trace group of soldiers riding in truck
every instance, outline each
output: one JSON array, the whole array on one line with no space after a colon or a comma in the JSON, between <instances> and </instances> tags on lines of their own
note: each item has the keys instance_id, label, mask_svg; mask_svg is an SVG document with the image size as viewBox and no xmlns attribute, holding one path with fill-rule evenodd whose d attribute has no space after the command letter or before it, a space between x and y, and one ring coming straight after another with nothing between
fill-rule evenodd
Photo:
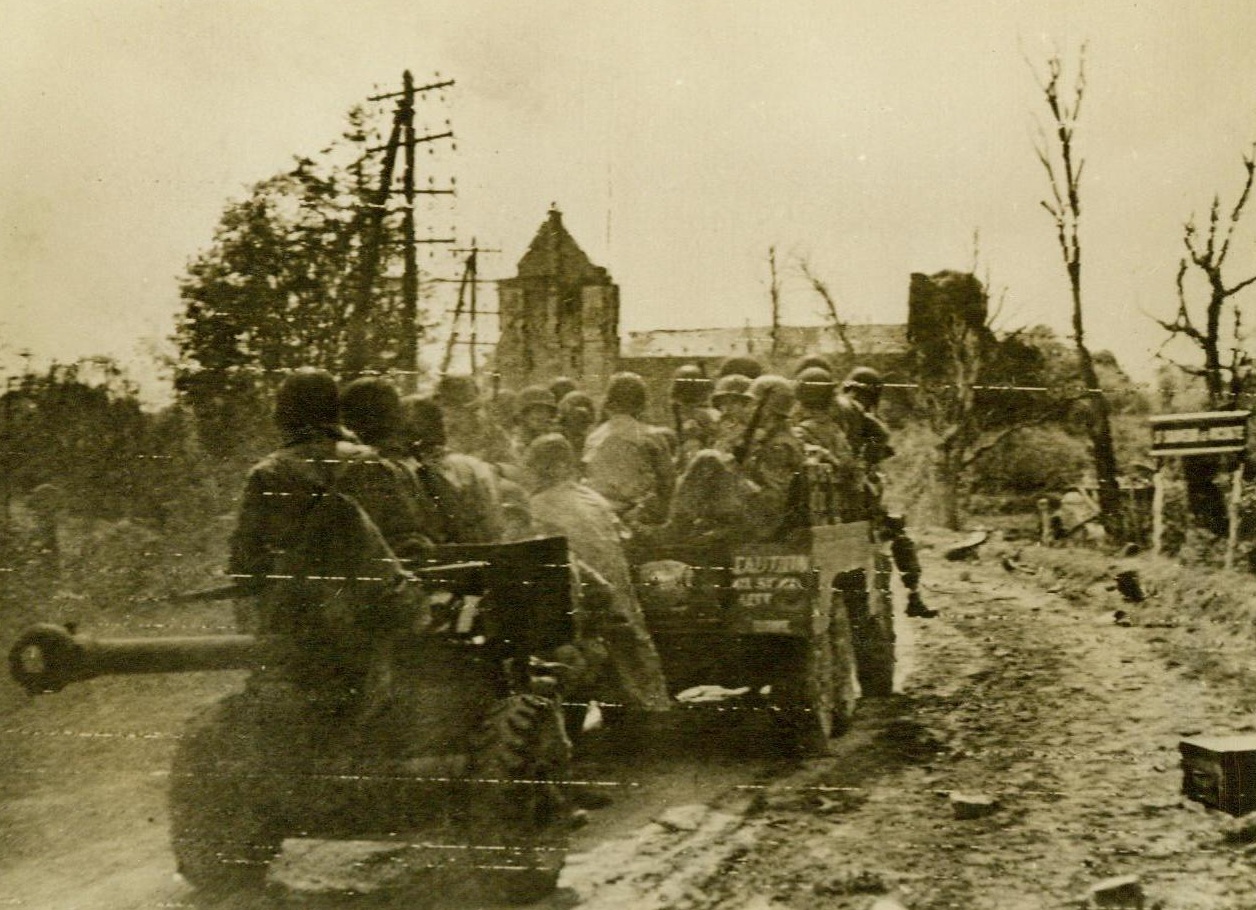
<instances>
[{"instance_id":1,"label":"group of soldiers riding in truck","mask_svg":"<svg viewBox=\"0 0 1256 910\"><path fill-rule=\"evenodd\" d=\"M769 373L750 356L727 359L713 380L694 364L677 369L669 389L673 427L647 424L648 387L638 374L612 375L598 400L566 377L484 399L473 376L442 375L431 395L404 396L384 377L366 375L340 387L327 372L305 369L292 372L277 389L274 414L283 445L251 469L231 542L230 571L242 593L260 595L249 623L257 633L301 636L303 618L280 598L268 597L277 579L291 578L313 505L330 490L354 502L388 550L403 565L439 545L493 543L543 536L565 536L582 585L598 587L600 607L614 617L602 638L609 669L624 703L653 712L667 710L670 700L660 661L632 589L632 540L657 544L720 535L742 542L771 541L806 519L806 503L797 503L798 479L810 465L820 464L834 481L841 521L870 521L890 548L908 595L907 616L936 616L921 600L919 562L901 521L882 509L879 463L892 454L887 427L876 415L883 382L872 368L856 368L838 385L825 358L812 354L798 364L792 378ZM369 689L368 679L339 680L348 692Z\"/></svg>"}]
</instances>

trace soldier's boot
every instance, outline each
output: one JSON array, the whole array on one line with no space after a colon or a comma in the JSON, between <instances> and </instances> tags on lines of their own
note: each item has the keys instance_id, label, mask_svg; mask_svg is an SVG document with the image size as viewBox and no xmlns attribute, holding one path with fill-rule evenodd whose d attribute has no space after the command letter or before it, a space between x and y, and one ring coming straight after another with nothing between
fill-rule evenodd
<instances>
[{"instance_id":1,"label":"soldier's boot","mask_svg":"<svg viewBox=\"0 0 1256 910\"><path fill-rule=\"evenodd\" d=\"M923 618L933 618L939 615L939 611L928 607L924 603L919 590L915 589L911 589L908 593L906 615L910 617Z\"/></svg>"}]
</instances>

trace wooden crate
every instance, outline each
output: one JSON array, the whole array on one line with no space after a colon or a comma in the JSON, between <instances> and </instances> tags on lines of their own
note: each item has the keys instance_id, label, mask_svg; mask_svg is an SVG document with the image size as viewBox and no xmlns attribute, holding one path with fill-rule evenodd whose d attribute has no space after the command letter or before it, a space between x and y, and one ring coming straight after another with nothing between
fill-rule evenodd
<instances>
[{"instance_id":1,"label":"wooden crate","mask_svg":"<svg viewBox=\"0 0 1256 910\"><path fill-rule=\"evenodd\" d=\"M1256 735L1236 736L1198 736L1183 740L1178 744L1182 757L1183 779L1182 791L1184 795L1205 805L1238 816L1256 810Z\"/></svg>"}]
</instances>

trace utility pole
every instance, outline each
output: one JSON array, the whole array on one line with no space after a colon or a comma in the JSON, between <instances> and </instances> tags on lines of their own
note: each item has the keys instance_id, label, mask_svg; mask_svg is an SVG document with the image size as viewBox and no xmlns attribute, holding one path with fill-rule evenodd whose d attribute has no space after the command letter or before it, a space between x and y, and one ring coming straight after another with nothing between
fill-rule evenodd
<instances>
[{"instance_id":1,"label":"utility pole","mask_svg":"<svg viewBox=\"0 0 1256 910\"><path fill-rule=\"evenodd\" d=\"M403 177L403 191L405 202L403 221L404 268L402 286L402 317L403 333L399 343L398 359L404 391L413 392L417 386L418 352L420 327L418 323L418 305L419 281L416 246L414 205L415 199L414 171L415 165L414 84L411 72L407 69L403 74L403 94L398 107L398 116L403 125L405 166Z\"/></svg>"},{"instance_id":2,"label":"utility pole","mask_svg":"<svg viewBox=\"0 0 1256 910\"><path fill-rule=\"evenodd\" d=\"M366 151L384 153L378 188L361 211L361 246L356 297L349 315L344 373L348 376L358 375L371 367L378 354L368 340L375 284L379 276L385 217L392 212L388 205L389 198L397 192L393 187L399 150L403 153L402 194L404 199L401 243L403 256L401 334L396 343L398 365L404 387L413 388L417 373L420 327L418 319L419 277L416 246L420 243L453 243L455 238L417 238L415 227L415 200L417 195L456 195L454 187L417 189L415 185L415 149L417 145L454 137L451 129L418 137L414 128L415 100L418 94L455 85L453 80L439 81L416 88L411 71L403 72L403 86L400 91L372 96L367 100L375 101L398 98L389 139L384 145Z\"/></svg>"},{"instance_id":3,"label":"utility pole","mask_svg":"<svg viewBox=\"0 0 1256 910\"><path fill-rule=\"evenodd\" d=\"M492 342L479 342L479 316L487 314L479 310L477 294L478 285L485 282L478 278L478 256L482 253L497 253L501 250L480 248L475 237L470 248L456 251L468 253L460 280L457 300L441 366L441 374L447 374L452 364L455 346L461 344L469 346L469 366L472 376L478 372L479 364L478 349L483 346L493 346ZM461 340L459 326L464 313L468 313L469 340Z\"/></svg>"}]
</instances>

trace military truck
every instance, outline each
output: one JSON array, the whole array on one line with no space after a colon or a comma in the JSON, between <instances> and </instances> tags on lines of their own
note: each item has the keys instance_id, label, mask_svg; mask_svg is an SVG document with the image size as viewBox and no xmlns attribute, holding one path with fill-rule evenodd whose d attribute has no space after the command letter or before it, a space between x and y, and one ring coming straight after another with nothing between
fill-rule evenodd
<instances>
[{"instance_id":1,"label":"military truck","mask_svg":"<svg viewBox=\"0 0 1256 910\"><path fill-rule=\"evenodd\" d=\"M633 549L637 591L673 694L704 685L745 692L744 706L768 711L805 755L825 755L832 736L843 731L851 721L858 691L865 696L886 696L894 690L895 642L890 584L891 562L877 528L868 521L841 522L831 471L813 460L798 479L791 527L767 542L749 543L726 533L646 538Z\"/></svg>"},{"instance_id":2,"label":"military truck","mask_svg":"<svg viewBox=\"0 0 1256 910\"><path fill-rule=\"evenodd\" d=\"M363 839L403 845L402 855L389 855L409 871L388 875L411 886L431 876L474 874L502 899L529 903L553 890L563 863L569 818L563 786L571 748L561 719L562 668L540 659L572 641L572 585L565 539L550 538L511 544L437 548L416 570L425 591L423 623L377 641L384 651L351 704L337 704L292 681L292 642L281 637L244 635L98 640L47 623L27 630L10 650L10 673L31 694L49 693L101 675L252 669L246 685L191 719L174 756L169 796L172 845L181 874L197 888L215 892L260 885L287 838Z\"/></svg>"}]
</instances>

